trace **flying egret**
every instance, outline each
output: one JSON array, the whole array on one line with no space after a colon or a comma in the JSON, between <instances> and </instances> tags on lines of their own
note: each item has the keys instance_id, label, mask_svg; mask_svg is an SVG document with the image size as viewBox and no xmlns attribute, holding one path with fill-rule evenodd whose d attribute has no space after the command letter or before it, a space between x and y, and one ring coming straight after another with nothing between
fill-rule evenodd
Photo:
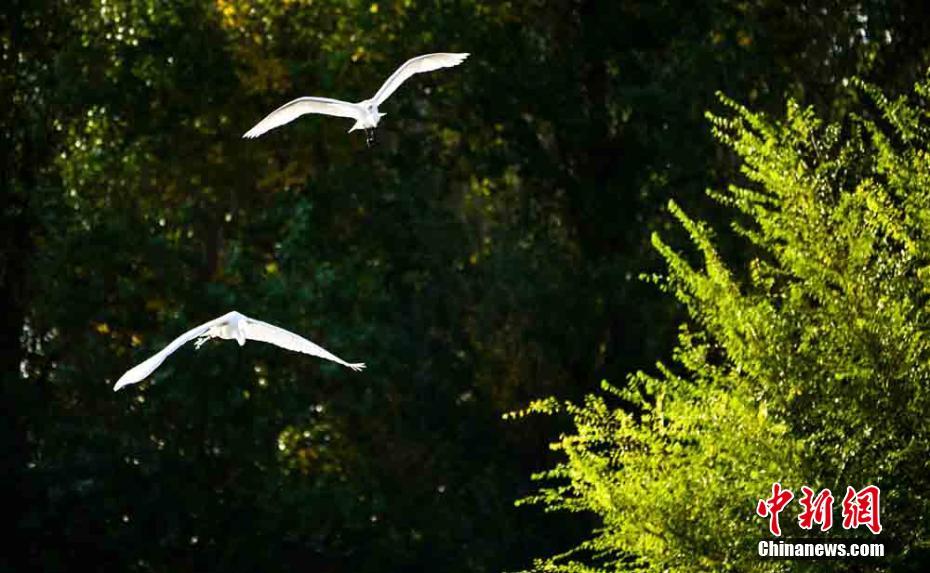
<instances>
[{"instance_id":1,"label":"flying egret","mask_svg":"<svg viewBox=\"0 0 930 573\"><path fill-rule=\"evenodd\" d=\"M355 119L355 123L348 132L363 128L366 133L366 143L370 146L374 139L374 129L385 114L379 112L378 107L405 81L416 74L458 65L468 57L469 53L433 53L412 58L398 68L385 82L372 98L356 103L320 97L301 97L283 105L271 113L243 135L244 138L256 138L272 129L288 123L305 114L314 113Z\"/></svg>"},{"instance_id":2,"label":"flying egret","mask_svg":"<svg viewBox=\"0 0 930 573\"><path fill-rule=\"evenodd\" d=\"M327 359L357 371L366 368L364 363L348 363L308 340L284 329L246 316L234 311L196 327L181 335L156 354L129 370L121 376L114 387L114 392L125 386L141 381L154 371L168 356L189 341L196 339L194 348L198 349L210 338L219 338L228 340L235 339L241 347L248 340L255 340L273 344L286 349Z\"/></svg>"}]
</instances>

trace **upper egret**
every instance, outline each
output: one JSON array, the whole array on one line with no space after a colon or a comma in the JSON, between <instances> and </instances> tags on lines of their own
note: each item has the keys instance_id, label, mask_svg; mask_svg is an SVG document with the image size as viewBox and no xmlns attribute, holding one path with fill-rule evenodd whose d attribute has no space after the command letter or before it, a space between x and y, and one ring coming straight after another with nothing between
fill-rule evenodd
<instances>
[{"instance_id":1,"label":"upper egret","mask_svg":"<svg viewBox=\"0 0 930 573\"><path fill-rule=\"evenodd\" d=\"M433 53L412 58L398 68L384 83L372 98L356 103L321 97L302 97L285 104L271 113L243 135L244 138L255 138L272 129L290 122L303 114L314 113L355 119L355 123L348 132L363 128L366 133L366 143L370 146L374 139L374 129L385 114L379 112L378 108L402 83L415 74L458 65L468 57L469 53Z\"/></svg>"}]
</instances>

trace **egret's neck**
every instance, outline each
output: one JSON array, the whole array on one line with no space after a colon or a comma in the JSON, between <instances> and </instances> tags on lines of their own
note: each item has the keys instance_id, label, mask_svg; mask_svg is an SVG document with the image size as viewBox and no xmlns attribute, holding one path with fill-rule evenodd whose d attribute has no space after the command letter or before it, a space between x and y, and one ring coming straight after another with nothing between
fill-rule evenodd
<instances>
[{"instance_id":1,"label":"egret's neck","mask_svg":"<svg viewBox=\"0 0 930 573\"><path fill-rule=\"evenodd\" d=\"M246 338L245 334L246 322L245 317L237 312L233 311L227 315L225 324L215 327L215 332L214 336L224 339L235 339L240 345L244 345Z\"/></svg>"},{"instance_id":2,"label":"egret's neck","mask_svg":"<svg viewBox=\"0 0 930 573\"><path fill-rule=\"evenodd\" d=\"M243 316L239 313L235 313L230 317L229 324L229 330L232 338L236 340L240 346L244 346L246 339L245 332L246 322Z\"/></svg>"}]
</instances>

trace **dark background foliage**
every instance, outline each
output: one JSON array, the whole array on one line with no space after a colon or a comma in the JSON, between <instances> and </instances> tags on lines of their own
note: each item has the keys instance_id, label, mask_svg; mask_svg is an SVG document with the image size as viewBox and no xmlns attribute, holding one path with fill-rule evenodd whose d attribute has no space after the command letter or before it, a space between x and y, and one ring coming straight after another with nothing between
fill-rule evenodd
<instances>
[{"instance_id":1,"label":"dark background foliage","mask_svg":"<svg viewBox=\"0 0 930 573\"><path fill-rule=\"evenodd\" d=\"M841 80L857 74L889 90L909 87L928 65L930 28L922 2L618 1L438 2L10 1L0 11L0 334L2 470L9 535L0 563L12 570L186 571L391 570L499 571L570 547L591 524L512 505L533 488L528 475L552 464L547 442L562 429L558 421L503 422L500 415L542 395L575 398L668 356L681 312L673 300L637 278L662 266L648 239L655 229L677 236L664 206L669 198L710 222L724 217L702 191L734 176L734 156L713 143L704 115L718 90L759 110L781 110L788 95L813 106L825 117L839 116L849 99ZM239 136L266 113L298 94L363 99L405 58L431 51L470 51L465 65L412 79L382 107L387 114L372 149L340 119L306 118L251 142ZM212 344L178 352L148 381L114 395L110 387L121 373L193 325L233 309L300 332L348 360L370 364L364 375L259 344Z\"/></svg>"}]
</instances>

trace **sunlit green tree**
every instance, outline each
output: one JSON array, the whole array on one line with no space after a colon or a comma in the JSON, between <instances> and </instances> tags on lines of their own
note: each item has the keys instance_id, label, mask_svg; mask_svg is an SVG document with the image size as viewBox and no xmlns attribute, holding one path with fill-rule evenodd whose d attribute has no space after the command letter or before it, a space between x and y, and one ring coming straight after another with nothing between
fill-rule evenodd
<instances>
[{"instance_id":1,"label":"sunlit green tree","mask_svg":"<svg viewBox=\"0 0 930 573\"><path fill-rule=\"evenodd\" d=\"M658 282L687 308L690 319L681 328L674 363L653 375L639 372L624 389L604 382L605 395L591 395L580 405L544 399L531 405L528 412L567 412L576 428L552 445L565 456L557 467L536 476L549 484L529 499L553 509L596 513L601 522L591 538L573 551L536 563L536 570L784 570L806 566L795 562L768 563L757 558L756 543L768 535L766 521L755 516L755 506L777 481L799 493L802 485L834 491L836 520L847 486L879 485L882 492L881 518L890 556L882 565L918 569L927 562L930 438L930 348L927 303L930 278L930 81L917 84L911 97L889 99L877 88L855 81L861 103L839 123L827 123L791 100L783 117L774 119L722 98L730 112L710 117L716 137L739 157L742 176L725 189L711 194L733 213L732 229L743 238L747 262L730 263L720 255L711 226L688 217L675 202L668 205L695 245L697 257L684 254L654 235L653 242L668 264L668 271ZM780 519L788 535L800 536L794 508ZM824 569L872 567L876 564L819 562ZM843 534L838 524L826 537Z\"/></svg>"}]
</instances>

